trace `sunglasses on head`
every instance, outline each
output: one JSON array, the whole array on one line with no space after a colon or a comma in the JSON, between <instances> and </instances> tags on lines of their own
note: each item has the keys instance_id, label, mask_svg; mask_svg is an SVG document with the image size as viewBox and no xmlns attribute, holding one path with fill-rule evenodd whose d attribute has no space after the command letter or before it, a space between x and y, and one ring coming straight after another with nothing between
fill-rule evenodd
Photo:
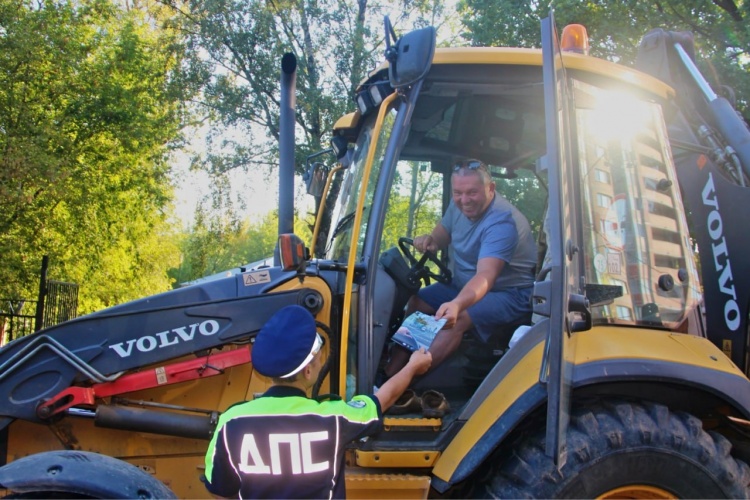
<instances>
[{"instance_id":1,"label":"sunglasses on head","mask_svg":"<svg viewBox=\"0 0 750 500\"><path fill-rule=\"evenodd\" d=\"M479 169L486 170L486 168L482 162L477 160L467 160L456 163L453 168L453 172L457 172L463 168L470 170L475 170Z\"/></svg>"}]
</instances>

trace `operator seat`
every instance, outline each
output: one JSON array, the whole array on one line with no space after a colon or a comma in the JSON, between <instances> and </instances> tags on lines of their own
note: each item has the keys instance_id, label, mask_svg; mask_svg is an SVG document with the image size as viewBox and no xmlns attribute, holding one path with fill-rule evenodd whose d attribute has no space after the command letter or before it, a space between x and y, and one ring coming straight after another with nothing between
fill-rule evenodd
<instances>
[{"instance_id":1,"label":"operator seat","mask_svg":"<svg viewBox=\"0 0 750 500\"><path fill-rule=\"evenodd\" d=\"M409 272L409 267L401 253L397 247L393 247L381 254L375 277L375 289L373 301L373 355L377 357L382 356L386 342L399 326L403 319L406 305L410 297L418 291L419 287L409 286L405 279ZM375 371L371 376L375 377L378 367L377 362L374 367Z\"/></svg>"}]
</instances>

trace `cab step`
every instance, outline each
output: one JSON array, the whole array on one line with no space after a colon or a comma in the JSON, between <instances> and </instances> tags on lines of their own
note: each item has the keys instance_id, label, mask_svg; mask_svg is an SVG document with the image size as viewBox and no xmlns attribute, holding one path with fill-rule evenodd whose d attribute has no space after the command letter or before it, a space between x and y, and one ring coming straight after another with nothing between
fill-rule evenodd
<instances>
[{"instance_id":1,"label":"cab step","mask_svg":"<svg viewBox=\"0 0 750 500\"><path fill-rule=\"evenodd\" d=\"M430 477L422 475L400 474L387 474L360 472L355 470L351 471L347 470L346 477L346 493L348 499L378 499L389 498L412 499L426 499L430 488Z\"/></svg>"}]
</instances>

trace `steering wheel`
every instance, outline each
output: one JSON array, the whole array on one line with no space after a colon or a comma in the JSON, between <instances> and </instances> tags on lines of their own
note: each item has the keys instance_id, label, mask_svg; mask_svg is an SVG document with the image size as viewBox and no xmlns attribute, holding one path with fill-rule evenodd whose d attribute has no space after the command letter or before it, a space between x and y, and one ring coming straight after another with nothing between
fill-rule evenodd
<instances>
[{"instance_id":1,"label":"steering wheel","mask_svg":"<svg viewBox=\"0 0 750 500\"><path fill-rule=\"evenodd\" d=\"M424 252L421 258L417 260L413 251L408 247L415 247L412 238L401 237L398 241L398 245L401 251L408 261L411 267L408 274L407 279L412 285L419 286L420 280L424 280L425 284L429 286L431 278L438 282L445 284L450 284L452 277L451 271L446 266L433 252ZM436 274L425 265L428 261L434 263L438 268L440 272Z\"/></svg>"}]
</instances>

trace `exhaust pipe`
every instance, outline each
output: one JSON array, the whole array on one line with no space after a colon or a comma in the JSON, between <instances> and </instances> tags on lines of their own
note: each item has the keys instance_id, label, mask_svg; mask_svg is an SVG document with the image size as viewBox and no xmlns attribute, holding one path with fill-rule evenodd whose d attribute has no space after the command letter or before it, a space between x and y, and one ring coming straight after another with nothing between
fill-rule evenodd
<instances>
[{"instance_id":1,"label":"exhaust pipe","mask_svg":"<svg viewBox=\"0 0 750 500\"><path fill-rule=\"evenodd\" d=\"M280 87L279 145L279 234L292 233L294 225L293 221L294 213L294 164L295 142L295 106L296 76L297 60L293 53L285 53L282 58L281 64L282 68Z\"/></svg>"},{"instance_id":2,"label":"exhaust pipe","mask_svg":"<svg viewBox=\"0 0 750 500\"><path fill-rule=\"evenodd\" d=\"M97 427L167 435L195 439L210 440L212 436L219 418L218 412L213 412L209 415L203 416L182 414L171 412L157 411L111 405L101 405L97 407L94 422Z\"/></svg>"}]
</instances>

